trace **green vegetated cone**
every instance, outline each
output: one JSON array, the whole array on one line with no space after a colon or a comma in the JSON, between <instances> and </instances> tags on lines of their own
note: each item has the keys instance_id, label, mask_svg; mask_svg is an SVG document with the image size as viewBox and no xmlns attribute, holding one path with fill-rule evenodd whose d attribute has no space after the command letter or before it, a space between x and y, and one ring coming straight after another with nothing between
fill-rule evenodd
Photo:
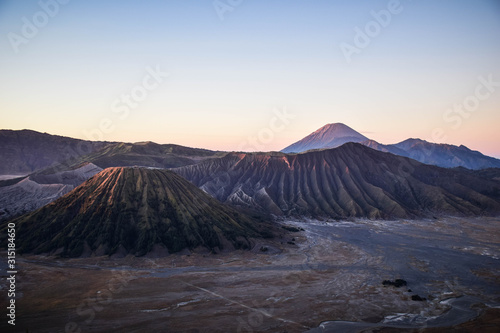
<instances>
[{"instance_id":1,"label":"green vegetated cone","mask_svg":"<svg viewBox=\"0 0 500 333\"><path fill-rule=\"evenodd\" d=\"M249 248L251 244L249 238L258 237L266 233L262 226L253 218L221 203L173 172L167 170L140 168L110 168L102 171L66 195L38 210L14 220L17 227L17 245L20 252L47 253L57 253L62 256L77 257L85 253L112 254L117 252L130 253L140 256L150 252L155 244L165 247L170 253L177 252L186 248L192 249L201 246L213 251L224 247L223 243L230 244L236 248Z\"/></svg>"}]
</instances>

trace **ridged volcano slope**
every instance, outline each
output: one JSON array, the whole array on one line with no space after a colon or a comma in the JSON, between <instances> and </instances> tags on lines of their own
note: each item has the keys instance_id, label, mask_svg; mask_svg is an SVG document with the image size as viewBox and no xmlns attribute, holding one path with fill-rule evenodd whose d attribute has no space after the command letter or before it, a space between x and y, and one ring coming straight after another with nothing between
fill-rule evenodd
<instances>
[{"instance_id":1,"label":"ridged volcano slope","mask_svg":"<svg viewBox=\"0 0 500 333\"><path fill-rule=\"evenodd\" d=\"M230 243L236 248L247 248L251 245L248 238L260 236L259 224L250 217L222 204L173 172L165 170L138 168L110 168L102 171L66 195L36 211L16 219L16 243L20 252L50 253L56 251L62 255L74 257L92 253L101 254L112 254L116 252L143 255L151 251L156 244L166 248L172 253L187 248L202 246L212 250L222 248Z\"/></svg>"},{"instance_id":2,"label":"ridged volcano slope","mask_svg":"<svg viewBox=\"0 0 500 333\"><path fill-rule=\"evenodd\" d=\"M178 173L221 201L250 206L279 215L303 215L341 217L364 217L381 218L426 216L435 214L470 215L492 214L500 211L500 182L457 170L446 169L423 164L411 159L377 151L356 143L347 143L339 148L288 155L281 153L231 153L220 159L208 160L196 165L173 169Z\"/></svg>"}]
</instances>

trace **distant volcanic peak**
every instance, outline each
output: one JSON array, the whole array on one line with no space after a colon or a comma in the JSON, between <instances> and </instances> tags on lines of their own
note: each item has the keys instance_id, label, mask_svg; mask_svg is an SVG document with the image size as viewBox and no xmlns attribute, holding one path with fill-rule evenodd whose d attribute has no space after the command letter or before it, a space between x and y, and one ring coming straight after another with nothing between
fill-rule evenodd
<instances>
[{"instance_id":1,"label":"distant volcanic peak","mask_svg":"<svg viewBox=\"0 0 500 333\"><path fill-rule=\"evenodd\" d=\"M334 148L339 146L347 142L360 142L368 140L368 138L342 123L332 123L324 126L302 139L282 150L282 152L289 153L298 153L313 149Z\"/></svg>"},{"instance_id":2,"label":"distant volcanic peak","mask_svg":"<svg viewBox=\"0 0 500 333\"><path fill-rule=\"evenodd\" d=\"M222 204L174 172L167 170L130 167L115 167L104 170L87 181L65 196L38 210L17 219L20 252L50 253L59 250L63 256L74 257L92 253L101 254L112 254L118 251L139 255L143 255L151 251L156 244L171 253L186 248L206 247L210 250L221 249L229 244L237 248L247 248L251 246L248 237L260 237L260 224L250 217Z\"/></svg>"},{"instance_id":3,"label":"distant volcanic peak","mask_svg":"<svg viewBox=\"0 0 500 333\"><path fill-rule=\"evenodd\" d=\"M369 140L367 138L358 132L354 130L348 126L342 123L330 123L320 128L316 131L311 134L317 134L315 133L322 134L327 134L332 136L336 138L341 137L346 137L354 136L362 138L365 140Z\"/></svg>"}]
</instances>

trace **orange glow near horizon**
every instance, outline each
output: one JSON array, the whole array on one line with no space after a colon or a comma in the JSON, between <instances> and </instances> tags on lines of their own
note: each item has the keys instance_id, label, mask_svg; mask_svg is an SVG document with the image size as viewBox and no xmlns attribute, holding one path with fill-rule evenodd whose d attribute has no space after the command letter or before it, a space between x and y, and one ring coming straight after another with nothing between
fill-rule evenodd
<instances>
[{"instance_id":1,"label":"orange glow near horizon","mask_svg":"<svg viewBox=\"0 0 500 333\"><path fill-rule=\"evenodd\" d=\"M240 7L223 23L210 5L189 5L182 1L159 2L154 5L106 3L96 7L86 2L73 2L64 7L38 34L16 49L8 38L0 39L0 129L27 129L89 140L171 143L217 150L280 150L328 123L341 122L372 139L384 144L396 143L409 138L419 138L433 142L463 145L491 156L500 157L500 65L500 24L497 2L484 0L454 4L423 2L404 4L402 13L348 60L339 45L356 42L354 28L366 24L366 14L388 5L371 2L351 2L347 4L320 2L312 6L300 1L295 6L279 1L264 5L257 2ZM37 2L10 1L0 10L0 35L22 32L23 17L32 17L40 8ZM284 122L274 120L276 110L286 109L293 117Z\"/></svg>"}]
</instances>

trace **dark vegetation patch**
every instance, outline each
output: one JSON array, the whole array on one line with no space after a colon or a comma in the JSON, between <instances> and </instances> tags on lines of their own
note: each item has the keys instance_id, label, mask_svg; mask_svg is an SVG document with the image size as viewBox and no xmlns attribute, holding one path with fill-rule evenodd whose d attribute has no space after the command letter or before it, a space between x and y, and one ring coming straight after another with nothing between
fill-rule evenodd
<instances>
[{"instance_id":1,"label":"dark vegetation patch","mask_svg":"<svg viewBox=\"0 0 500 333\"><path fill-rule=\"evenodd\" d=\"M300 228L292 226L282 226L282 228L288 231L293 232L295 232L306 231L302 228Z\"/></svg>"},{"instance_id":2,"label":"dark vegetation patch","mask_svg":"<svg viewBox=\"0 0 500 333\"><path fill-rule=\"evenodd\" d=\"M423 298L418 295L412 295L411 298L413 301L426 301L426 298Z\"/></svg>"},{"instance_id":3,"label":"dark vegetation patch","mask_svg":"<svg viewBox=\"0 0 500 333\"><path fill-rule=\"evenodd\" d=\"M405 287L407 286L407 281L406 281L403 279L395 279L394 281L390 280L385 280L381 283L385 286L392 286L396 288ZM427 299L418 295L412 295L411 298L414 301L426 301ZM412 292L412 290L411 289L407 289L407 292Z\"/></svg>"},{"instance_id":4,"label":"dark vegetation patch","mask_svg":"<svg viewBox=\"0 0 500 333\"><path fill-rule=\"evenodd\" d=\"M404 287L402 286L407 286L407 281L406 281L402 279L397 279L393 281L389 280L385 280L382 282L384 286L393 286L397 288Z\"/></svg>"}]
</instances>

